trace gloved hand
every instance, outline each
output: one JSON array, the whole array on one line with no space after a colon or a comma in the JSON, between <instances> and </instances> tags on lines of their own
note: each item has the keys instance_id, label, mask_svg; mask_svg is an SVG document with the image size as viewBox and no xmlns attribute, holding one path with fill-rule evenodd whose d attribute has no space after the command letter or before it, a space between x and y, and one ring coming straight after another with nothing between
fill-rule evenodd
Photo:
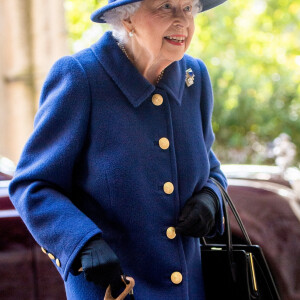
<instances>
[{"instance_id":1,"label":"gloved hand","mask_svg":"<svg viewBox=\"0 0 300 300\"><path fill-rule=\"evenodd\" d=\"M194 195L186 201L179 218L179 222L176 228L176 232L183 235L195 237L202 237L207 236L214 227L215 223L215 218L217 213L219 209L219 202L218 197L212 189L208 188L204 188L198 193Z\"/></svg>"},{"instance_id":2,"label":"gloved hand","mask_svg":"<svg viewBox=\"0 0 300 300\"><path fill-rule=\"evenodd\" d=\"M94 238L87 242L78 256L77 263L75 259L76 269L78 266L78 262L81 262L81 264L86 280L93 282L100 285L106 289L110 284L111 288L111 295L116 299L124 289L126 285L121 279L121 275L123 274L118 257L116 255L106 242L99 236L94 237Z\"/></svg>"}]
</instances>

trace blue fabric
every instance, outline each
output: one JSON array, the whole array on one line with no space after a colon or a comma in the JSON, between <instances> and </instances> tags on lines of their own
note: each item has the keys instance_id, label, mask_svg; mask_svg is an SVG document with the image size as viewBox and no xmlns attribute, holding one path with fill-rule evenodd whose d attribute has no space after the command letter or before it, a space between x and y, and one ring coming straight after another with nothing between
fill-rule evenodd
<instances>
[{"instance_id":1,"label":"blue fabric","mask_svg":"<svg viewBox=\"0 0 300 300\"><path fill-rule=\"evenodd\" d=\"M121 6L134 3L143 0L109 0L107 5L104 6L93 12L91 16L91 20L94 22L101 23L105 23L105 20L102 18L104 14L108 11L118 7ZM227 0L201 0L202 7L203 7L201 11L205 11L215 7L225 2Z\"/></svg>"},{"instance_id":2,"label":"blue fabric","mask_svg":"<svg viewBox=\"0 0 300 300\"><path fill-rule=\"evenodd\" d=\"M93 284L85 281L82 275L75 277L70 270L72 262L84 244L93 236L100 233L120 259L123 271L136 279L135 295L137 299L174 300L204 300L201 269L200 245L198 239L178 235L172 241L166 237L167 227L176 226L180 212L187 199L206 186L213 189L220 198L220 191L208 177L213 176L226 188L226 180L220 169L220 164L211 148L214 138L211 123L213 96L208 72L203 62L186 55L179 61L173 63L166 69L163 77L157 86L150 84L130 62L119 48L111 33L107 32L95 45L72 56L63 57L54 64L44 84L32 134L25 146L9 189L11 199L36 241L61 262L61 267L56 266L65 282L68 300L103 299L104 291ZM188 88L185 82L185 72L190 67L195 74L194 84ZM182 273L183 281L176 286L169 278L175 270ZM170 147L166 150L159 148L159 140L162 136L169 139ZM164 98L161 106L155 106L151 101L153 94L159 94ZM216 232L223 234L223 216L220 211L217 221ZM164 182L173 182L174 190L173 194L166 194L163 189Z\"/></svg>"}]
</instances>

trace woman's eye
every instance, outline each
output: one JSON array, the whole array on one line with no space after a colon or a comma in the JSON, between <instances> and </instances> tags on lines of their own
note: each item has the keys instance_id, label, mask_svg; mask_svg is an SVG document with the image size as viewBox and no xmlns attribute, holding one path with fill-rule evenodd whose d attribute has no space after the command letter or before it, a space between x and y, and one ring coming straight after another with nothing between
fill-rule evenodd
<instances>
[{"instance_id":1,"label":"woman's eye","mask_svg":"<svg viewBox=\"0 0 300 300\"><path fill-rule=\"evenodd\" d=\"M164 3L162 7L166 9L170 9L171 8L171 4L169 3L165 3L165 5Z\"/></svg>"},{"instance_id":2,"label":"woman's eye","mask_svg":"<svg viewBox=\"0 0 300 300\"><path fill-rule=\"evenodd\" d=\"M189 12L193 11L192 10L192 6L190 4L188 7L187 5L184 9L184 11Z\"/></svg>"}]
</instances>

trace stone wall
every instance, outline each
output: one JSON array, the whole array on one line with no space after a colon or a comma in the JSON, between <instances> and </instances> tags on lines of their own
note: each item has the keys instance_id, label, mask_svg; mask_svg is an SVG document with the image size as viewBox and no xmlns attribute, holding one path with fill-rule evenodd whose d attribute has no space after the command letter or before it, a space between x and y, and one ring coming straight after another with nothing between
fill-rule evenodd
<instances>
[{"instance_id":1,"label":"stone wall","mask_svg":"<svg viewBox=\"0 0 300 300\"><path fill-rule=\"evenodd\" d=\"M37 109L40 91L42 84L49 69L56 59L68 53L67 43L66 39L67 35L64 16L63 0L0 0L0 9L1 13L0 24L0 136L0 154L9 158L15 162L17 162L23 147L32 130L34 116Z\"/></svg>"}]
</instances>

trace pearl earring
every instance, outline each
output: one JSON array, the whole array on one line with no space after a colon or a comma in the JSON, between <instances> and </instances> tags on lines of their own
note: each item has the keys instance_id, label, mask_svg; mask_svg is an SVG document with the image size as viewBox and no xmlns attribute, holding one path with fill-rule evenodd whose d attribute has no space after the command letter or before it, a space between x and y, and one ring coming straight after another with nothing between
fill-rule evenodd
<instances>
[{"instance_id":1,"label":"pearl earring","mask_svg":"<svg viewBox=\"0 0 300 300\"><path fill-rule=\"evenodd\" d=\"M133 37L134 33L134 31L133 29L130 33L129 31L129 37Z\"/></svg>"}]
</instances>

